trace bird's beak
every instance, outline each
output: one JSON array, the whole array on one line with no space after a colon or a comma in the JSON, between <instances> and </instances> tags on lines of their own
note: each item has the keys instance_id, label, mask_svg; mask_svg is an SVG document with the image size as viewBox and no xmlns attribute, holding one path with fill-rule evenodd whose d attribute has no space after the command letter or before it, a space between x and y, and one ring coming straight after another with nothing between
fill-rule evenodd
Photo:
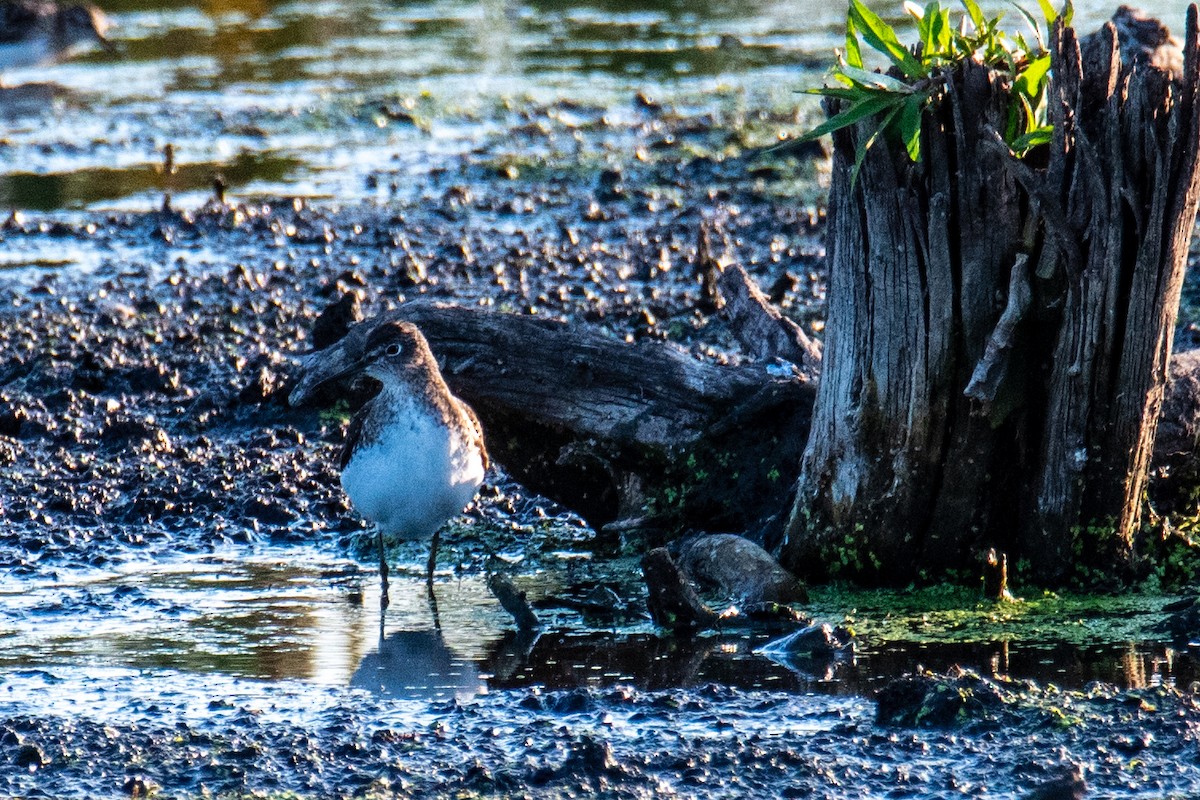
<instances>
[{"instance_id":1,"label":"bird's beak","mask_svg":"<svg viewBox=\"0 0 1200 800\"><path fill-rule=\"evenodd\" d=\"M108 33L113 26L109 18L101 12L97 10L93 10L92 17L93 25L96 36L96 40L99 45L105 52L112 53L117 50L112 40L108 38Z\"/></svg>"},{"instance_id":2,"label":"bird's beak","mask_svg":"<svg viewBox=\"0 0 1200 800\"><path fill-rule=\"evenodd\" d=\"M365 363L357 346L358 342L345 339L329 347L300 357L300 368L299 379L289 395L289 404L295 408L307 402L318 389L324 385L338 380L363 368Z\"/></svg>"}]
</instances>

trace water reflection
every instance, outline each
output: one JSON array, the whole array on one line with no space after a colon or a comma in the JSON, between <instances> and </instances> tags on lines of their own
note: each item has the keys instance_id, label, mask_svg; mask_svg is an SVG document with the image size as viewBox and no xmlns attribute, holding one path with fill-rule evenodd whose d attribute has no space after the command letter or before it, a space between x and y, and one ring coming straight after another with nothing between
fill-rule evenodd
<instances>
[{"instance_id":1,"label":"water reflection","mask_svg":"<svg viewBox=\"0 0 1200 800\"><path fill-rule=\"evenodd\" d=\"M957 665L981 672L1080 689L1095 680L1133 689L1169 683L1186 687L1200 678L1194 655L1161 644L1116 642L1080 646L1063 642L861 643L855 658L809 659L779 663L754 653L774 635L739 632L686 638L659 635L636 626L605 630L591 629L568 609L545 614L557 627L539 636L516 634L479 575L438 582L441 629L435 628L418 568L409 576L397 573L385 627L380 627L377 577L351 563L323 561L318 554L298 552L285 561L266 558L250 561L209 557L173 563L132 565L121 574L81 576L52 583L0 582L0 669L83 664L100 667L173 670L272 680L301 680L330 685L352 685L397 698L467 697L486 690L539 686L552 689L630 685L649 690L720 684L743 688L865 696L893 677L920 668L943 672ZM523 576L520 581L533 600L562 593L553 575Z\"/></svg>"},{"instance_id":2,"label":"water reflection","mask_svg":"<svg viewBox=\"0 0 1200 800\"><path fill-rule=\"evenodd\" d=\"M381 638L376 649L362 658L349 680L349 685L388 696L427 699L468 698L485 690L487 685L474 662L461 656L447 645L441 631L434 629L396 631Z\"/></svg>"},{"instance_id":3,"label":"water reflection","mask_svg":"<svg viewBox=\"0 0 1200 800\"><path fill-rule=\"evenodd\" d=\"M791 90L805 81L800 75L818 52L824 60L835 42L839 16L816 3L802 25L793 1L771 0L746 5L710 0L698 6L680 2L596 3L435 0L421 3L338 0L317 4L255 0L119 0L103 4L114 21L115 53L94 52L43 71L15 72L11 81L60 83L66 98L51 94L10 108L42 119L6 127L0 205L25 209L156 207L162 187L149 166L167 141L176 146L185 189L197 187L186 175L228 165L230 153L245 147L257 172L248 180L285 195L335 196L341 200L372 198L368 175L402 152L424 172L446 151L447 131L460 144L450 152L468 151L508 116L505 99L563 98L604 107L627 102L635 92L667 82L702 93L711 87L696 82L719 78L726 87L759 86L792 102ZM422 98L422 129L389 124L368 110L397 96ZM783 71L791 87L764 77Z\"/></svg>"},{"instance_id":4,"label":"water reflection","mask_svg":"<svg viewBox=\"0 0 1200 800\"><path fill-rule=\"evenodd\" d=\"M160 164L144 164L122 168L96 167L61 173L35 173L13 172L0 175L0 206L37 210L79 207L147 192L174 193L207 189L219 173L228 187L239 188L257 181L282 182L303 171L300 159L265 153L244 152L225 162L187 163L167 172Z\"/></svg>"}]
</instances>

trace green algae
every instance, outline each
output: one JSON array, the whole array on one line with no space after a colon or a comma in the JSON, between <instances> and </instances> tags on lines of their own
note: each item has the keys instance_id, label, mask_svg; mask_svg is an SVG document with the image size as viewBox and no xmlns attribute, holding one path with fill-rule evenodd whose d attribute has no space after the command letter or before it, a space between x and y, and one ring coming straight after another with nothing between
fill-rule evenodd
<instances>
[{"instance_id":1,"label":"green algae","mask_svg":"<svg viewBox=\"0 0 1200 800\"><path fill-rule=\"evenodd\" d=\"M852 590L839 585L811 588L812 603L804 610L820 618L842 622L853 629L859 640L868 643L947 643L1034 642L1050 644L1094 645L1147 640L1153 627L1165 619L1161 607L1178 597L1141 591L1110 595L1039 592L1018 593L1021 599L1014 601L994 601L983 599L979 590L961 586L944 585L902 590Z\"/></svg>"}]
</instances>

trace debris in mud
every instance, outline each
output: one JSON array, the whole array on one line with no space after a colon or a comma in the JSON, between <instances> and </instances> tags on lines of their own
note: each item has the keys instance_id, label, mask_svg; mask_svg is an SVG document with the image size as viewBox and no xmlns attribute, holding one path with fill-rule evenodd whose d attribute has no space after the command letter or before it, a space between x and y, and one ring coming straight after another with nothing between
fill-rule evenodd
<instances>
[{"instance_id":1,"label":"debris in mud","mask_svg":"<svg viewBox=\"0 0 1200 800\"><path fill-rule=\"evenodd\" d=\"M829 659L841 654L853 653L853 635L844 627L834 627L826 623L810 625L760 647L757 652L773 657L790 660L799 658L816 660Z\"/></svg>"},{"instance_id":2,"label":"debris in mud","mask_svg":"<svg viewBox=\"0 0 1200 800\"><path fill-rule=\"evenodd\" d=\"M41 763L37 770L0 770L0 794L26 796L37 790L49 796L111 796L129 788L154 787L164 796L282 794L357 796L374 787L413 796L525 792L537 797L600 793L618 798L722 791L731 796L782 796L864 800L894 793L933 798L985 795L1041 798L1076 797L1084 783L1100 796L1191 796L1200 784L1200 766L1194 754L1200 715L1191 697L1164 688L1141 697L1104 687L1072 698L1073 710L1089 723L1065 727L1048 723L1036 705L1063 701L1054 691L1041 690L1013 711L1009 723L973 733L968 727L898 729L872 724L870 705L859 698L730 689L717 685L645 692L630 688L496 691L468 700L415 702L358 691L286 682L270 687L210 676L177 675L173 692L154 692L140 675L84 675L69 667L54 674L10 673L5 681L15 690L0 697L0 756L12 757L22 747L37 747ZM69 721L11 696L47 681L83 701ZM1145 742L1133 757L1110 743L1137 736ZM101 696L83 686L102 687Z\"/></svg>"},{"instance_id":3,"label":"debris in mud","mask_svg":"<svg viewBox=\"0 0 1200 800\"><path fill-rule=\"evenodd\" d=\"M941 728L955 726L999 725L1014 719L1011 708L1017 700L1016 693L995 680L984 679L970 670L960 669L944 675L920 672L895 678L876 693L876 723L883 725L910 726Z\"/></svg>"},{"instance_id":4,"label":"debris in mud","mask_svg":"<svg viewBox=\"0 0 1200 800\"><path fill-rule=\"evenodd\" d=\"M648 590L648 604L651 615L657 625L671 629L678 633L692 633L714 627L718 622L721 616L705 605L692 588L665 548L655 548L642 558L642 571Z\"/></svg>"},{"instance_id":5,"label":"debris in mud","mask_svg":"<svg viewBox=\"0 0 1200 800\"><path fill-rule=\"evenodd\" d=\"M500 573L494 573L487 579L488 588L514 620L521 631L531 631L539 628L540 624L526 597L526 593L517 589L509 577Z\"/></svg>"}]
</instances>

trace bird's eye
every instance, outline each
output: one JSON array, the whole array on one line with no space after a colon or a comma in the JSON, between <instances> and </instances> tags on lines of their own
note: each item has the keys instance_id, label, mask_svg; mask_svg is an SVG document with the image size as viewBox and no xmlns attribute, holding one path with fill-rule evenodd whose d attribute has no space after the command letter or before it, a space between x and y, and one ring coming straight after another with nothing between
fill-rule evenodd
<instances>
[{"instance_id":1,"label":"bird's eye","mask_svg":"<svg viewBox=\"0 0 1200 800\"><path fill-rule=\"evenodd\" d=\"M400 354L401 350L401 345L394 343L389 345L386 349L385 354L388 356L396 356Z\"/></svg>"}]
</instances>

